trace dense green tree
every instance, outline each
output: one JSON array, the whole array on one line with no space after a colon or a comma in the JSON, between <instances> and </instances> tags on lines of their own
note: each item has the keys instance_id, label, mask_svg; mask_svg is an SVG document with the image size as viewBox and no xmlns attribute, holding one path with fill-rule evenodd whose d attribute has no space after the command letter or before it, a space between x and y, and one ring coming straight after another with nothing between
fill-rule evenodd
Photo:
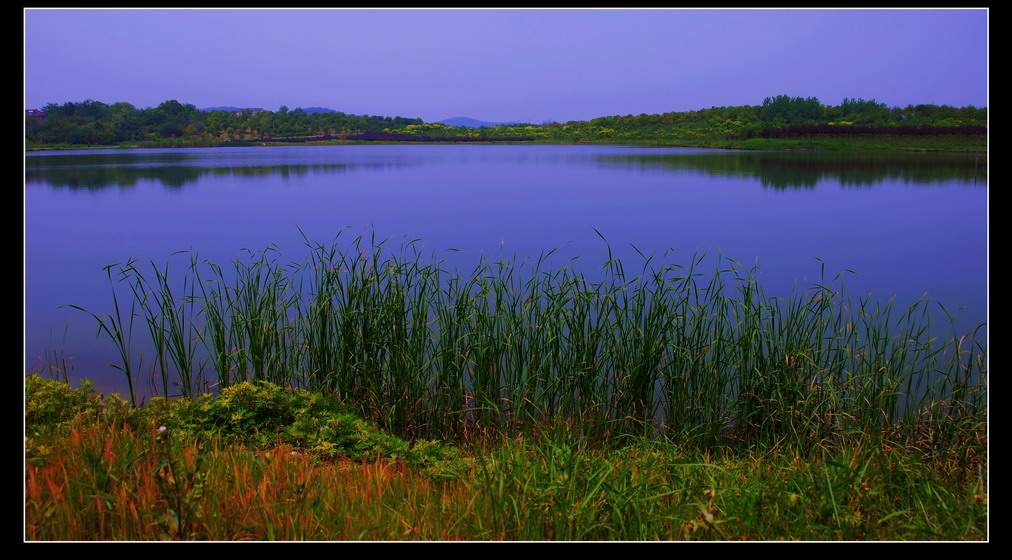
<instances>
[{"instance_id":1,"label":"dense green tree","mask_svg":"<svg viewBox=\"0 0 1012 560\"><path fill-rule=\"evenodd\" d=\"M791 97L787 95L765 98L762 107L762 116L764 120L771 121L781 120L786 123L790 123L820 119L823 115L823 108L819 100L814 97L805 98L799 97Z\"/></svg>"},{"instance_id":2,"label":"dense green tree","mask_svg":"<svg viewBox=\"0 0 1012 560\"><path fill-rule=\"evenodd\" d=\"M167 100L159 105L156 109L156 111L170 117L176 116L186 111L186 108L176 100Z\"/></svg>"}]
</instances>

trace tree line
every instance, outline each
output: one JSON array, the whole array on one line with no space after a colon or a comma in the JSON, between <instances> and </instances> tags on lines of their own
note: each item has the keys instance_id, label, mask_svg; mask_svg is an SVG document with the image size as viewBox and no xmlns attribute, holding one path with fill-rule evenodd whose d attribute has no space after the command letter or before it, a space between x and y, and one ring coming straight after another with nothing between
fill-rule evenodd
<instances>
[{"instance_id":1,"label":"tree line","mask_svg":"<svg viewBox=\"0 0 1012 560\"><path fill-rule=\"evenodd\" d=\"M203 111L190 104L169 100L153 108L139 109L128 103L121 102L110 105L92 100L76 103L48 104L41 109L44 117L26 116L25 137L28 144L96 144L103 145L150 140L183 139L210 143L249 140L275 136L303 136L351 134L395 128L422 123L422 119L318 112L310 113L300 108L290 110L284 106L275 111L227 111L223 110Z\"/></svg>"},{"instance_id":2,"label":"tree line","mask_svg":"<svg viewBox=\"0 0 1012 560\"><path fill-rule=\"evenodd\" d=\"M816 97L768 96L762 104L711 108L692 111L602 117L589 120L535 125L525 123L478 128L454 127L413 118L346 114L342 112L314 112L282 106L276 111L204 111L172 99L152 108L138 109L125 101L109 105L92 100L77 103L49 104L42 108L45 117L26 116L25 133L26 145L71 144L110 145L126 142L180 140L211 145L237 141L261 141L267 139L358 136L361 140L403 137L421 139L520 138L551 142L670 142L691 143L717 139L769 138L791 133L846 134L893 133L938 134L948 132L976 134L987 129L987 108L924 104L890 107L873 99L845 98L839 105L825 105Z\"/></svg>"}]
</instances>

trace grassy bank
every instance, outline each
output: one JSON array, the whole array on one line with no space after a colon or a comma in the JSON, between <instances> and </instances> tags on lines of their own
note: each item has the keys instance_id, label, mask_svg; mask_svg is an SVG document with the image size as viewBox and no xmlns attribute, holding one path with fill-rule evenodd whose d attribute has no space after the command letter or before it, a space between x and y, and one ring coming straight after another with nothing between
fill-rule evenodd
<instances>
[{"instance_id":1,"label":"grassy bank","mask_svg":"<svg viewBox=\"0 0 1012 560\"><path fill-rule=\"evenodd\" d=\"M459 449L443 443L397 438L352 415L345 406L322 394L283 389L264 383L235 385L214 398L156 400L137 410L112 396L104 399L89 390L31 376L26 379L25 538L31 540L695 540L987 540L987 466L982 432L960 445L937 449L928 438L906 442L891 439L888 432L869 434L830 446L804 447L787 440L769 450L700 450L673 440L624 439L597 446L559 431L476 442Z\"/></svg>"},{"instance_id":2,"label":"grassy bank","mask_svg":"<svg viewBox=\"0 0 1012 560\"><path fill-rule=\"evenodd\" d=\"M738 145L740 149L759 150L792 150L855 151L898 151L921 152L954 152L987 154L987 137L983 135L941 135L937 136L895 135L882 135L870 135L866 138L855 136L814 135L808 138L764 139L759 138L740 141Z\"/></svg>"}]
</instances>

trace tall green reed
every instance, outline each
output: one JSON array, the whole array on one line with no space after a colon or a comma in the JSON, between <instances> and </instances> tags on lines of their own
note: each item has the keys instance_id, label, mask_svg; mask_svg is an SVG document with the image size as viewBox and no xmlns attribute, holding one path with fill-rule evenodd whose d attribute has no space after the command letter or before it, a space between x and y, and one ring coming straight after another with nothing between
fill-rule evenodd
<instances>
[{"instance_id":1,"label":"tall green reed","mask_svg":"<svg viewBox=\"0 0 1012 560\"><path fill-rule=\"evenodd\" d=\"M892 302L853 301L846 293L840 276L784 297L768 297L759 284L755 268L718 256L715 273L703 273L708 254L693 254L687 264L667 264L670 254L646 256L638 273L628 274L624 263L612 255L598 272L583 266L551 267L553 251L531 261L503 254L482 258L472 270L446 269L441 261L424 258L414 240L393 251L384 242L359 236L345 245L339 236L327 245L305 239L308 253L303 262L283 264L276 248L248 253L227 270L192 256L178 298L168 271L150 264L150 282L135 261L120 268L121 280L131 286L132 312L124 317L114 290L115 318L93 316L120 349L124 370L129 369L129 324L135 316L144 317L154 344L164 393L170 377L179 378L185 396L212 380L224 387L243 380L258 380L326 391L357 407L360 413L401 434L466 440L562 425L599 441L623 434L676 437L708 446L804 444L894 426L977 418L986 407L986 347L971 334L937 339L931 326L930 301L921 300L896 313Z\"/></svg>"},{"instance_id":2,"label":"tall green reed","mask_svg":"<svg viewBox=\"0 0 1012 560\"><path fill-rule=\"evenodd\" d=\"M113 269L117 268L119 272L117 282L121 283L126 280L133 269L135 261L129 261L124 264L107 266L103 268L106 273L110 283L113 301L114 314L100 316L75 305L66 305L68 307L82 311L92 316L98 324L98 336L106 334L118 351L120 364L111 366L122 372L126 378L131 404L136 407L136 394L134 388L134 374L132 348L131 344L134 320L137 315L137 305L145 305L146 299L138 302L136 298L132 299L129 313L124 316L116 290L116 285L113 281Z\"/></svg>"}]
</instances>

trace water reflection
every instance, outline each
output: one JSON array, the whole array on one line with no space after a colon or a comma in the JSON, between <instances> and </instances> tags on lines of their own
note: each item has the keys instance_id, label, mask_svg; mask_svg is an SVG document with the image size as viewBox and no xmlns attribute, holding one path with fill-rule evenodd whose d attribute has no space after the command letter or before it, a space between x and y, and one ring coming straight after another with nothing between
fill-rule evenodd
<instances>
[{"instance_id":1,"label":"water reflection","mask_svg":"<svg viewBox=\"0 0 1012 560\"><path fill-rule=\"evenodd\" d=\"M276 176L283 179L293 176L303 176L311 173L328 174L345 173L351 171L383 171L404 165L358 163L356 164L286 165L214 167L179 166L137 167L104 167L26 168L26 185L43 184L55 188L99 190L111 187L129 188L134 186L141 180L156 181L168 188L178 189L189 183L194 183L205 177L237 176L242 177L259 177Z\"/></svg>"},{"instance_id":2,"label":"water reflection","mask_svg":"<svg viewBox=\"0 0 1012 560\"><path fill-rule=\"evenodd\" d=\"M816 152L706 152L687 154L660 154L604 155L597 158L602 164L636 166L643 169L700 172L713 176L758 178L764 188L775 190L812 189L821 181L835 181L842 187L869 187L886 180L898 180L909 184L920 185L957 182L980 186L986 186L986 157L961 154Z\"/></svg>"},{"instance_id":3,"label":"water reflection","mask_svg":"<svg viewBox=\"0 0 1012 560\"><path fill-rule=\"evenodd\" d=\"M194 162L200 159L200 153L183 151L165 152L153 150L149 152L136 152L98 151L64 153L36 152L25 158L25 166L29 168L45 168L70 166L149 165L157 165L176 164L184 162Z\"/></svg>"},{"instance_id":4,"label":"water reflection","mask_svg":"<svg viewBox=\"0 0 1012 560\"><path fill-rule=\"evenodd\" d=\"M754 152L679 150L675 152L639 149L631 153L598 153L534 154L506 149L494 154L478 151L440 151L436 148L421 158L415 153L390 152L380 157L359 158L360 154L334 150L312 153L266 151L254 149L241 152L78 153L70 154L47 154L43 157L25 157L25 185L45 184L55 188L98 190L111 187L132 187L142 180L155 181L169 188L179 188L209 176L270 177L285 178L310 174L335 174L353 171L387 171L428 164L530 165L534 163L571 166L629 167L652 171L689 172L717 176L758 179L763 188L779 191L815 188L822 181L832 181L845 188L869 187L887 180L916 185L927 185L953 182L983 187L987 183L986 157L967 154L816 152Z\"/></svg>"},{"instance_id":5,"label":"water reflection","mask_svg":"<svg viewBox=\"0 0 1012 560\"><path fill-rule=\"evenodd\" d=\"M245 178L274 176L284 179L294 176L304 176L310 173L333 174L355 171L380 171L400 168L418 164L407 161L372 161L343 163L276 163L252 159L248 165L240 158L231 157L224 160L201 153L174 152L170 153L97 153L46 155L42 157L25 157L25 185L47 185L53 188L96 191L111 187L129 188L144 180L155 181L170 189L177 189L206 177L236 176Z\"/></svg>"}]
</instances>

